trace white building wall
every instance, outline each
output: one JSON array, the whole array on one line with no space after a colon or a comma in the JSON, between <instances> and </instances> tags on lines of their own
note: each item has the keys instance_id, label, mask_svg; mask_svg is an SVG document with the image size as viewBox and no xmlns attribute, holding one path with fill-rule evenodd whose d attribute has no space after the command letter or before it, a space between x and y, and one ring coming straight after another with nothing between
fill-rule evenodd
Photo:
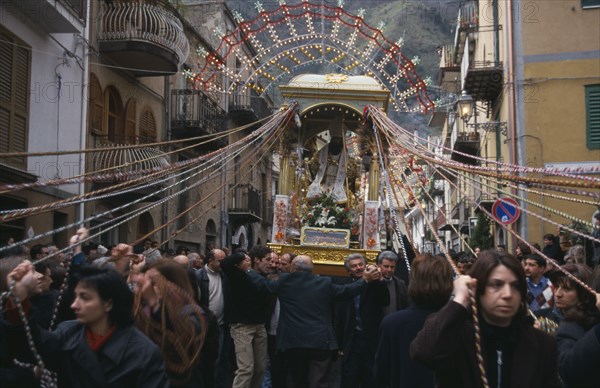
<instances>
[{"instance_id":1,"label":"white building wall","mask_svg":"<svg viewBox=\"0 0 600 388\"><path fill-rule=\"evenodd\" d=\"M84 86L82 82L83 78L83 41L79 37L81 33L59 33L49 34L37 23L19 11L9 3L1 2L0 7L0 24L15 35L31 48L31 65L29 91L29 117L28 152L45 152L71 150L78 150L81 144L82 128L85 123L82 113L82 106ZM75 155L30 157L27 164L27 171L38 176L42 180L71 177L79 174L79 155ZM77 193L78 185L68 185L60 188L71 193Z\"/></svg>"}]
</instances>

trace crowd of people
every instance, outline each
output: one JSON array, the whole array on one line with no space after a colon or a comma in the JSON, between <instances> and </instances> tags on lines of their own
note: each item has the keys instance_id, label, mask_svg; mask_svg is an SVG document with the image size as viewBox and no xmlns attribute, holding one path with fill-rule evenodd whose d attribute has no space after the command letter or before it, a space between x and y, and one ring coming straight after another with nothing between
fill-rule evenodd
<instances>
[{"instance_id":1,"label":"crowd of people","mask_svg":"<svg viewBox=\"0 0 600 388\"><path fill-rule=\"evenodd\" d=\"M266 246L256 245L247 250L210 249L204 256L181 247L174 252L160 251L150 239L139 246L119 244L108 249L100 245L80 244L87 239L87 230L81 229L70 239L71 252L63 255L55 245L35 245L30 250L10 249L0 260L0 290L3 294L0 322L0 387L48 386L53 380L63 387L194 387L274 388L337 387L345 388L440 387L597 387L600 380L600 294L600 269L595 262L561 257L559 241L548 235L541 251L563 265L561 270L551 267L541 255L533 254L528 244L517 244L514 256L503 248L448 255L415 254L408 245L405 254L411 270L393 251L381 251L372 265L359 252L348 255L343 262L348 277L319 276L309 255L277 254Z\"/></svg>"}]
</instances>

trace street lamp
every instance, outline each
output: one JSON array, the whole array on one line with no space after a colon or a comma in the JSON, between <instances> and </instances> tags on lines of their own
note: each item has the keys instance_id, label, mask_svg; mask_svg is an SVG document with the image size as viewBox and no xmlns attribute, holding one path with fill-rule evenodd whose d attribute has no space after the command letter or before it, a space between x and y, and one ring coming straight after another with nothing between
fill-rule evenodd
<instances>
[{"instance_id":1,"label":"street lamp","mask_svg":"<svg viewBox=\"0 0 600 388\"><path fill-rule=\"evenodd\" d=\"M456 102L455 107L456 112L461 119L466 123L468 122L473 115L474 105L474 101L472 97L464 90L463 90L461 95Z\"/></svg>"}]
</instances>

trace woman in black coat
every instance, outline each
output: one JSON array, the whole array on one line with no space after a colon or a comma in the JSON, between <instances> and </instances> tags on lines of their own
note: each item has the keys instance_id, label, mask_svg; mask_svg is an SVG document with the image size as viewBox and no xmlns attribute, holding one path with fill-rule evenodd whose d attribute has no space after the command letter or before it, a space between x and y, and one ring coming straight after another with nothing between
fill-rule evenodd
<instances>
[{"instance_id":1,"label":"woman in black coat","mask_svg":"<svg viewBox=\"0 0 600 388\"><path fill-rule=\"evenodd\" d=\"M383 320L379 329L378 343L374 365L374 370L377 387L382 388L408 387L433 388L435 382L434 371L410 359L409 348L411 343L422 328L427 317L432 313L437 311L446 304L452 291L452 268L443 257L426 254L417 257L412 263L408 293L412 303L408 308L388 315Z\"/></svg>"},{"instance_id":2,"label":"woman in black coat","mask_svg":"<svg viewBox=\"0 0 600 388\"><path fill-rule=\"evenodd\" d=\"M112 269L102 269L87 267L80 270L77 274L77 284L75 288L75 299L71 306L77 318L75 321L66 321L60 324L55 331L50 332L38 327L32 327L35 341L39 351L46 360L52 359L58 362L58 386L74 387L168 387L169 383L159 349L143 334L132 326L133 318L132 314L133 296L121 275ZM38 276L30 262L26 261L15 268L8 276L8 282L16 281L12 294L25 302L34 293L37 286ZM17 321L12 323L21 323L17 316Z\"/></svg>"},{"instance_id":3,"label":"woman in black coat","mask_svg":"<svg viewBox=\"0 0 600 388\"><path fill-rule=\"evenodd\" d=\"M558 360L555 340L547 334L534 328L527 318L527 288L525 274L521 263L510 255L503 255L490 250L480 253L468 276L459 276L454 282L454 298L437 313L431 315L411 345L411 357L435 370L439 387L478 387L482 385L482 375L476 355L475 333L471 307L471 294L475 297L478 309L483 365L489 386L493 388L523 387L536 388L559 388L560 384L556 367Z\"/></svg>"},{"instance_id":4,"label":"woman in black coat","mask_svg":"<svg viewBox=\"0 0 600 388\"><path fill-rule=\"evenodd\" d=\"M556 272L551 276L555 289L555 303L564 316L556 333L556 338L558 345L558 361L559 372L565 388L578 387L576 388L598 387L600 379L600 371L598 367L600 363L600 315L598 311L600 307L600 295L591 293L562 273ZM567 264L562 268L587 284L592 272L584 264ZM600 270L596 270L591 283L593 290L600 290Z\"/></svg>"}]
</instances>

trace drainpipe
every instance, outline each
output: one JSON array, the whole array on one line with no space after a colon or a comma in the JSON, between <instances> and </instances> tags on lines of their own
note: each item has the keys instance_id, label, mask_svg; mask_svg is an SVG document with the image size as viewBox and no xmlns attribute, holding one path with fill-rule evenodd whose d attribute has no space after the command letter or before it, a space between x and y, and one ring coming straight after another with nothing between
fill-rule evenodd
<instances>
[{"instance_id":1,"label":"drainpipe","mask_svg":"<svg viewBox=\"0 0 600 388\"><path fill-rule=\"evenodd\" d=\"M515 92L516 86L515 82L514 43L513 29L514 27L513 23L518 24L519 22L514 20L513 10L514 0L507 0L507 19L506 23L507 27L507 45L508 51L507 55L508 67L508 92L509 102L508 109L509 113L508 128L510 138L509 141L509 163L516 164L517 160L516 135L517 128L516 115L516 97ZM517 223L513 223L511 226L513 232L516 232ZM516 238L513 238L513 245L516 244ZM517 194L513 188L513 194Z\"/></svg>"},{"instance_id":2,"label":"drainpipe","mask_svg":"<svg viewBox=\"0 0 600 388\"><path fill-rule=\"evenodd\" d=\"M165 76L164 79L163 89L164 91L163 100L165 116L164 115L163 124L164 122L163 128L167 128L167 132L163 134L163 140L171 140L170 110L171 95L170 94L170 81L169 76ZM165 201L161 206L162 209L161 214L161 219L160 221L163 226L169 218L169 204L173 201ZM167 241L170 227L162 228L160 232L161 235L160 240L162 242ZM167 195L171 194L171 189L165 194ZM168 246L163 247L168 249ZM173 160L170 161L172 164Z\"/></svg>"},{"instance_id":3,"label":"drainpipe","mask_svg":"<svg viewBox=\"0 0 600 388\"><path fill-rule=\"evenodd\" d=\"M85 42L90 42L90 24L92 0L87 0L86 5L86 16L83 33L83 38L86 40L82 46L83 54L83 67L81 80L82 84L81 86L82 94L81 103L80 138L80 149L82 150L86 149L87 137L88 130L87 129L88 99L85 94L88 89L89 83L89 54L90 50ZM83 226L83 221L85 218L85 203L81 202L78 207L77 216L76 216L79 223ZM86 154L82 152L79 155L79 175L85 175ZM85 184L83 180L79 182L78 189L79 195L82 196L85 194Z\"/></svg>"}]
</instances>

